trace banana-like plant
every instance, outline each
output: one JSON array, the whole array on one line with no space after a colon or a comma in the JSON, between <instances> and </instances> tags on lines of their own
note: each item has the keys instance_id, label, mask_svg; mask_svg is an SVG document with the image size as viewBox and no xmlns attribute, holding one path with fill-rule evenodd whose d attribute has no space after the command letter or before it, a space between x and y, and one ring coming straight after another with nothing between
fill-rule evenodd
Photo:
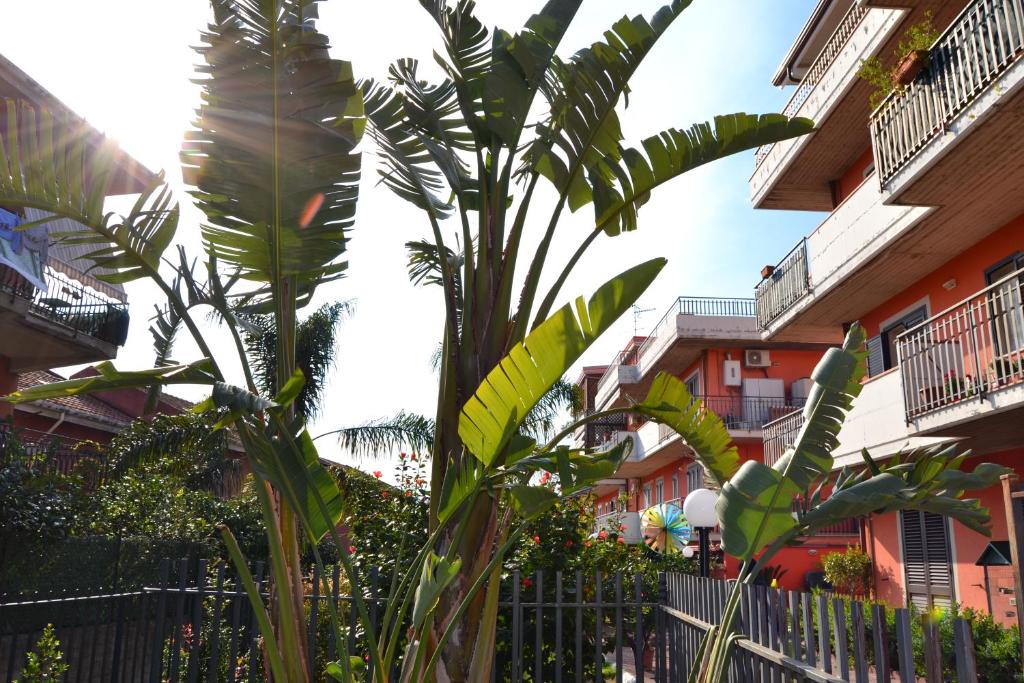
<instances>
[{"instance_id":1,"label":"banana-like plant","mask_svg":"<svg viewBox=\"0 0 1024 683\"><path fill-rule=\"evenodd\" d=\"M528 483L539 469L558 475L562 495L614 473L628 446L597 454L561 447L561 434L541 445L527 435L530 416L572 364L640 297L664 266L663 258L645 262L612 278L591 296L555 309L562 286L596 238L637 228L637 213L654 189L706 162L812 131L812 122L778 115L730 114L706 124L654 133L633 148L625 143L618 118L633 74L690 2L674 0L650 17L624 17L589 47L564 60L555 54L583 0L549 0L517 34L488 29L476 18L473 0L419 0L442 34L444 80L426 84L411 59L394 65L388 83L354 82L350 64L329 57L327 39L315 29L316 0L212 0L213 18L201 40L202 107L182 153L185 177L206 217L202 236L208 256L204 279L180 251L177 263L163 255L173 238L179 213L164 183L156 182L124 217L103 214L104 190L115 170L110 149L85 147L74 123L8 104L6 147L0 148L0 205L36 207L77 221L92 230L71 238L95 248L88 256L113 281L152 279L168 298L153 327L159 366L148 371L120 372L105 364L99 376L13 394L15 402L124 386L155 387L184 382L212 385L208 406L237 431L249 459L268 532L273 593L267 610L228 529L223 533L263 632L266 666L275 681L306 681L317 675L305 647L298 544L336 534L342 495L322 464L294 404L305 382L296 369L296 313L319 285L343 275L347 232L352 226L361 167L356 147L365 127L380 150L382 183L423 211L429 231L410 240L412 277L443 292L445 317L433 442L429 540L394 578L385 614L373 625L344 544L337 542L364 631L374 681L388 681L399 666L401 680L484 681L492 662L501 564L526 522L552 504L554 493ZM694 413L685 390L667 377L657 384L663 393L637 408L708 448L726 477L737 458L715 435L713 415ZM273 397L262 392L246 359L241 304L251 313L273 313L276 341ZM245 376L245 388L226 383L221 364L195 322L199 307L210 307L224 323ZM541 290L564 209L576 212L593 203L595 220L565 264L557 264L551 287ZM553 206L539 206L544 233L535 245L523 242L541 179L555 188ZM205 358L192 364L171 363L170 346L179 327L188 330ZM357 665L344 655L327 668L330 676L351 681Z\"/></svg>"},{"instance_id":2,"label":"banana-like plant","mask_svg":"<svg viewBox=\"0 0 1024 683\"><path fill-rule=\"evenodd\" d=\"M814 385L804 409L804 424L791 447L772 467L752 460L737 468L736 459L720 446L729 439L727 431L712 421L705 433L705 441L689 440L697 459L711 475L711 479L720 490L717 509L724 551L742 561L739 577L727 598L720 623L707 633L697 654L701 661L691 668L690 682L717 683L724 682L739 633L738 613L742 584L753 582L781 548L822 528L849 518L908 509L920 509L945 515L974 530L990 536L990 513L975 499L962 499L964 492L994 485L1008 468L988 463L977 464L971 473L961 471L968 454L957 455L953 447L913 451L876 463L865 450L863 467L844 468L834 475L832 454L845 418L860 391L865 373L864 331L859 325L852 326L842 348L830 348L812 374ZM649 415L660 400L657 379L648 398L634 409Z\"/></svg>"}]
</instances>

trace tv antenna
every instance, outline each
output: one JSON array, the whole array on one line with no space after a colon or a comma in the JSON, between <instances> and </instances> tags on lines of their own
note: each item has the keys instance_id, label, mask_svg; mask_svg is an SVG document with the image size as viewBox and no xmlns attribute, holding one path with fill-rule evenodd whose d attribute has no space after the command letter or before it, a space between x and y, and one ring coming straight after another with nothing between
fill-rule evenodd
<instances>
[{"instance_id":1,"label":"tv antenna","mask_svg":"<svg viewBox=\"0 0 1024 683\"><path fill-rule=\"evenodd\" d=\"M656 309L652 308L641 309L637 304L632 305L634 321L634 336L639 336L638 327L640 317L645 313L654 311Z\"/></svg>"}]
</instances>

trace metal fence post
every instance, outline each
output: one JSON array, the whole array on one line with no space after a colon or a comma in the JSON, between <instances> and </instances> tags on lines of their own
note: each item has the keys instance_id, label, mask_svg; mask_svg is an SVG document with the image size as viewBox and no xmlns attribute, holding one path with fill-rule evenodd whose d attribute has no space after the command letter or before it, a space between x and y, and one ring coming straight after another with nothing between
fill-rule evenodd
<instances>
[{"instance_id":1,"label":"metal fence post","mask_svg":"<svg viewBox=\"0 0 1024 683\"><path fill-rule=\"evenodd\" d=\"M665 619L664 608L668 602L667 580L665 572L660 572L658 576L658 597L655 609L656 615L655 623L656 635L656 647L655 676L657 683L668 683L666 675L666 646L667 640L665 630Z\"/></svg>"}]
</instances>

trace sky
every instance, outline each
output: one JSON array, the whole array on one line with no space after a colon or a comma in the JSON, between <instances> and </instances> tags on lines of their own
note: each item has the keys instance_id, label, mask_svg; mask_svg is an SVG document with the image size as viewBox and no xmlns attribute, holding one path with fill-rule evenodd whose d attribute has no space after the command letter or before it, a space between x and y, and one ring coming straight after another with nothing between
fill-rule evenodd
<instances>
[{"instance_id":1,"label":"sky","mask_svg":"<svg viewBox=\"0 0 1024 683\"><path fill-rule=\"evenodd\" d=\"M197 58L193 49L211 11L204 0L49 0L45 3L2 0L8 27L45 25L45 30L5 31L2 53L152 170L164 169L183 209L177 240L202 261L199 228L204 216L191 205L182 182L177 154L198 102L198 87L190 81ZM822 220L822 214L753 210L749 201L748 179L753 170L753 153L745 153L692 172L662 188L641 211L638 231L597 241L561 292L561 302L590 293L613 275L656 255L668 258L668 266L639 302L640 316L624 315L569 373L574 379L580 366L606 364L634 333L650 330L678 296L751 297L762 266L775 263ZM327 386L323 414L309 427L313 435L406 410L432 416L437 386L429 361L440 337L443 308L438 288L413 287L407 279L404 242L429 236L424 215L377 183L377 160L368 139L364 145L364 180L348 252L349 277L319 289L314 305L337 299L356 299L356 314L341 327L337 366ZM771 86L770 76L813 7L814 0L695 0L663 37L632 80L629 106L622 116L627 145L666 129L685 127L723 113L781 111L791 93ZM436 28L416 0L330 0L321 4L319 29L330 37L333 57L352 61L357 77L385 78L388 65L400 58L417 57L431 76L432 51L440 49ZM624 13L651 15L666 0L587 0L561 45L563 57L594 41ZM143 368L154 362L148 321L159 298L151 284L141 282L128 284L131 318L129 340L116 359L119 368ZM557 272L593 223L591 207L561 220L547 270ZM514 32L543 3L478 0L477 13L486 24ZM318 442L323 457L387 471L391 461L354 460L327 437ZM534 210L537 223L547 222L553 193L536 198L546 210ZM181 361L197 358L194 346L181 342L174 355ZM205 328L214 349L226 338L213 326ZM202 398L202 388L175 388L175 392L193 399ZM526 236L536 238L541 227L531 222Z\"/></svg>"}]
</instances>

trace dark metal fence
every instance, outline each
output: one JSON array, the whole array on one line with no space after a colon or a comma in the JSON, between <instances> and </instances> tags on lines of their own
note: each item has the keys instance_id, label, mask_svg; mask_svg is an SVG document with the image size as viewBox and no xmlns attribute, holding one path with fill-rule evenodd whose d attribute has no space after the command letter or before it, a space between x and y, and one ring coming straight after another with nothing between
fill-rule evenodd
<instances>
[{"instance_id":1,"label":"dark metal fence","mask_svg":"<svg viewBox=\"0 0 1024 683\"><path fill-rule=\"evenodd\" d=\"M112 594L0 604L0 681L12 681L24 667L25 655L48 622L53 624L69 669L65 681L175 683L263 681L264 677L258 631L247 595L223 564L164 561L157 587ZM512 571L501 585L498 629L490 680L496 682L648 681L674 683L684 680L694 665L701 638L710 626L721 623L730 583L678 574L661 575L656 581L642 575L563 573L522 575ZM902 682L955 680L965 683L977 683L971 622L958 618L950 619L952 635L944 645L936 622L924 620L915 660L913 629L919 620L914 612L816 594L780 591L763 586L744 586L739 613L741 633L729 671L728 681ZM318 673L344 651L343 637L352 656L362 657L365 638L356 622L351 598L340 591L346 582L334 568L325 595L318 575L311 576L306 602L308 647ZM372 624L376 624L390 579L370 572L363 588ZM343 626L340 635L332 631L328 605L336 605ZM253 571L262 594L270 592L261 564Z\"/></svg>"},{"instance_id":2,"label":"dark metal fence","mask_svg":"<svg viewBox=\"0 0 1024 683\"><path fill-rule=\"evenodd\" d=\"M767 329L770 324L785 313L797 302L810 292L810 281L807 251L807 238L801 240L791 252L785 256L757 286L755 292L758 325L762 330Z\"/></svg>"}]
</instances>

